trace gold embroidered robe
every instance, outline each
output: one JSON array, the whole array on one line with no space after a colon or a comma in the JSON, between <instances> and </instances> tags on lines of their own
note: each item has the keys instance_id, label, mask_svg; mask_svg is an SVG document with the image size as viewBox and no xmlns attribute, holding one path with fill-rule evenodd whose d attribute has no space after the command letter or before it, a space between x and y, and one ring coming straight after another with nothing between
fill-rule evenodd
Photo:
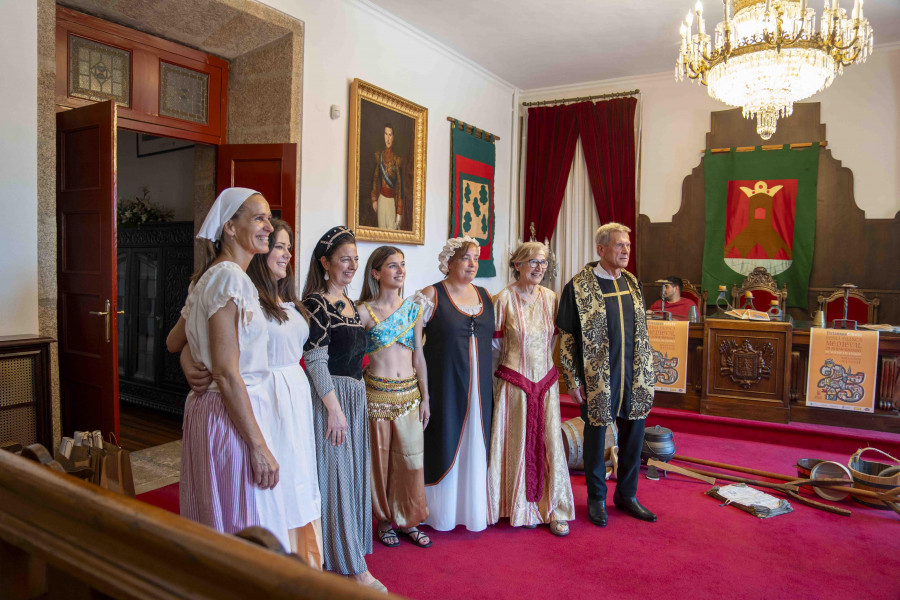
<instances>
[{"instance_id":1,"label":"gold embroidered robe","mask_svg":"<svg viewBox=\"0 0 900 600\"><path fill-rule=\"evenodd\" d=\"M558 384L553 383L543 399L544 451L540 460L543 471L543 491L538 502L529 502L526 497L526 393L520 388L495 376L494 383L494 408L488 474L488 523L496 523L500 517L509 517L512 526L533 525L559 520L574 520L574 503L568 469L562 445ZM526 303L512 288L506 288L493 297L496 329L501 334L499 366L505 366L534 382L541 381L553 367L553 350L557 296L552 290L538 286L535 299Z\"/></svg>"},{"instance_id":2,"label":"gold embroidered robe","mask_svg":"<svg viewBox=\"0 0 900 600\"><path fill-rule=\"evenodd\" d=\"M605 301L593 269L596 263L588 263L570 282L573 288L581 336L581 364L578 365L577 332L560 327L561 346L560 357L562 375L569 389L585 386L588 421L595 426L606 426L614 422L617 416L618 399L611 398L610 387L611 370L609 356L610 344ZM627 418L633 420L646 418L652 408L654 375L652 367L652 353L647 330L643 298L639 282L634 275L622 269L622 275L627 281L634 308L633 347L633 372Z\"/></svg>"}]
</instances>

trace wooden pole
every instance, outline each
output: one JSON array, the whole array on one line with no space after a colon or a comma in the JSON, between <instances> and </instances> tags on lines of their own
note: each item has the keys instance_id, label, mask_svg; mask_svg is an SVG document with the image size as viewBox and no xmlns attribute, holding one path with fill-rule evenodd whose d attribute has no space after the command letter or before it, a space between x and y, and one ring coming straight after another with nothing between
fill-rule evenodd
<instances>
[{"instance_id":1,"label":"wooden pole","mask_svg":"<svg viewBox=\"0 0 900 600\"><path fill-rule=\"evenodd\" d=\"M721 463L679 455L675 455L672 460L702 465L775 479L786 482L796 483L801 478L788 476L781 474ZM817 483L835 491L843 492L861 497L885 500L884 496L892 493L885 494L841 485L835 485L831 483L810 481L811 482L805 482L799 485L814 485ZM714 474L714 476L719 476L719 474Z\"/></svg>"}]
</instances>

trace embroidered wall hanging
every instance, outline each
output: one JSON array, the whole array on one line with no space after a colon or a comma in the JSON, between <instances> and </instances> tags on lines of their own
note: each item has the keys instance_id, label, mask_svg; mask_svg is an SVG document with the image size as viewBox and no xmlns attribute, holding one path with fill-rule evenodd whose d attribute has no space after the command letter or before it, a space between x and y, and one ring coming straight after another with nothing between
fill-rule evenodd
<instances>
[{"instance_id":1,"label":"embroidered wall hanging","mask_svg":"<svg viewBox=\"0 0 900 600\"><path fill-rule=\"evenodd\" d=\"M791 150L788 144L777 150L762 150L759 146L752 152L711 153L708 149L704 161L706 212L706 227L702 275L702 287L714 291L720 285L738 285L758 266L765 267L778 283L788 287L787 306L806 307L815 236L817 179L819 144L815 142L810 148Z\"/></svg>"},{"instance_id":2,"label":"embroidered wall hanging","mask_svg":"<svg viewBox=\"0 0 900 600\"><path fill-rule=\"evenodd\" d=\"M496 273L493 250L495 227L494 192L494 177L496 153L494 142L497 137L451 118L450 190L451 199L449 237L469 236L477 240L481 247L477 277L494 277Z\"/></svg>"}]
</instances>

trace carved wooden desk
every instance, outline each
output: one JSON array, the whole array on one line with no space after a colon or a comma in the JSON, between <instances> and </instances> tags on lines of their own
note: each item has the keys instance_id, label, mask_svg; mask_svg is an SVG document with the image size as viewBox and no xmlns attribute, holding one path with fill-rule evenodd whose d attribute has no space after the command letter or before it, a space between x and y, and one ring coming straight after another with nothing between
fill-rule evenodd
<instances>
[{"instance_id":1,"label":"carved wooden desk","mask_svg":"<svg viewBox=\"0 0 900 600\"><path fill-rule=\"evenodd\" d=\"M786 423L790 420L789 394L790 388L790 350L792 346L792 328L789 322L759 322L717 319L708 319L704 324L703 363L703 388L701 396L701 411L707 414Z\"/></svg>"},{"instance_id":2,"label":"carved wooden desk","mask_svg":"<svg viewBox=\"0 0 900 600\"><path fill-rule=\"evenodd\" d=\"M692 323L690 327L687 381L686 393L656 392L654 402L656 406L689 410L707 414L765 421L785 422L792 421L841 426L900 433L900 334L880 334L876 410L872 414L806 406L805 397L809 347L809 323L753 322L708 318L706 323ZM765 344L771 344L774 351L770 356ZM744 349L745 339L750 348Z\"/></svg>"}]
</instances>

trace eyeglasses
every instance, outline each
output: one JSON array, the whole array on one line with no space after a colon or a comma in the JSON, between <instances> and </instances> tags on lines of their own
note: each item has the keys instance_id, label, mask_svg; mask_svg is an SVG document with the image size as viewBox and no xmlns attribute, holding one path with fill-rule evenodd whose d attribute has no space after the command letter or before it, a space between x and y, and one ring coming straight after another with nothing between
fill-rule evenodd
<instances>
[{"instance_id":1,"label":"eyeglasses","mask_svg":"<svg viewBox=\"0 0 900 600\"><path fill-rule=\"evenodd\" d=\"M540 268L546 268L548 264L548 261L544 259L532 259L527 261L530 266L535 269Z\"/></svg>"}]
</instances>

